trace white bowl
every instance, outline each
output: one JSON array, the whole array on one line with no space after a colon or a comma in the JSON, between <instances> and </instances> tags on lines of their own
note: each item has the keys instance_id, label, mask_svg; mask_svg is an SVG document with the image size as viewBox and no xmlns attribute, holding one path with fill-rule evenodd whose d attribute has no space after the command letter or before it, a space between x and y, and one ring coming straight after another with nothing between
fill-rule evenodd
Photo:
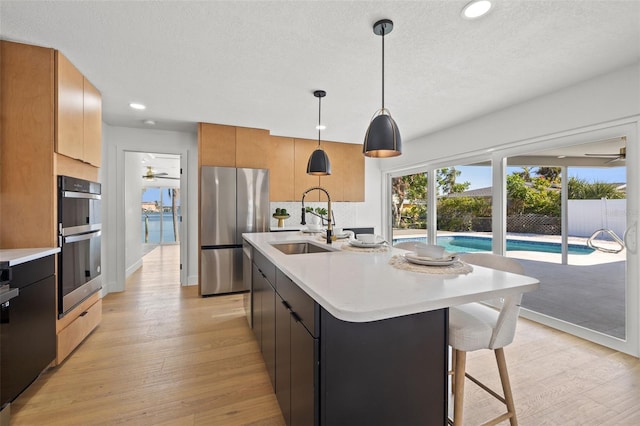
<instances>
[{"instance_id":1,"label":"white bowl","mask_svg":"<svg viewBox=\"0 0 640 426\"><path fill-rule=\"evenodd\" d=\"M307 226L308 229L311 230L319 230L321 229L321 225L319 224L312 223L308 223Z\"/></svg>"},{"instance_id":2,"label":"white bowl","mask_svg":"<svg viewBox=\"0 0 640 426\"><path fill-rule=\"evenodd\" d=\"M445 249L441 246L437 245L430 245L422 243L416 243L414 249L417 255L421 257L426 257L434 259L440 259L443 257Z\"/></svg>"},{"instance_id":3,"label":"white bowl","mask_svg":"<svg viewBox=\"0 0 640 426\"><path fill-rule=\"evenodd\" d=\"M374 234L356 234L356 239L360 242L369 244L376 243L377 241L377 236Z\"/></svg>"},{"instance_id":4,"label":"white bowl","mask_svg":"<svg viewBox=\"0 0 640 426\"><path fill-rule=\"evenodd\" d=\"M333 235L334 235L338 236L343 235L343 228L333 227Z\"/></svg>"}]
</instances>

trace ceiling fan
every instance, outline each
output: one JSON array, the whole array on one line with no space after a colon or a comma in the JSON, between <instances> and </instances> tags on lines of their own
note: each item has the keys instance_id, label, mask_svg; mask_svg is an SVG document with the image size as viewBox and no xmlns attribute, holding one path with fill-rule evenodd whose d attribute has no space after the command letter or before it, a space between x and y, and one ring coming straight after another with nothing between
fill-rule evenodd
<instances>
[{"instance_id":1,"label":"ceiling fan","mask_svg":"<svg viewBox=\"0 0 640 426\"><path fill-rule=\"evenodd\" d=\"M605 158L612 158L610 161L606 162L606 164L618 161L622 161L626 159L626 147L622 147L619 149L619 153L615 154L594 154L586 153L585 155L587 156Z\"/></svg>"},{"instance_id":2,"label":"ceiling fan","mask_svg":"<svg viewBox=\"0 0 640 426\"><path fill-rule=\"evenodd\" d=\"M154 173L152 166L147 166L147 172L143 175L142 176L143 179L150 181L152 181L156 179L169 179L178 180L181 178L177 177L171 177L167 175L169 174L164 172L162 173Z\"/></svg>"}]
</instances>

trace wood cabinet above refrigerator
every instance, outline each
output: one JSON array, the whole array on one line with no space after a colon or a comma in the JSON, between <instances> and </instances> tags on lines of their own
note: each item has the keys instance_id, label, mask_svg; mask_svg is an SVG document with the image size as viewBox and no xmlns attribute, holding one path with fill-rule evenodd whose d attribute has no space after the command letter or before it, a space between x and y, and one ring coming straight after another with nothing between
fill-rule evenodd
<instances>
[{"instance_id":1,"label":"wood cabinet above refrigerator","mask_svg":"<svg viewBox=\"0 0 640 426\"><path fill-rule=\"evenodd\" d=\"M332 175L324 177L306 175L307 163L310 155L317 147L317 140L275 136L270 135L268 130L204 123L199 123L198 139L199 149L199 166L208 166L265 168L270 170L270 201L300 201L304 190L313 186L325 186L331 195L333 201L364 202L364 174L365 162L360 145L336 142L322 142L322 147L328 153L332 166ZM319 191L307 195L306 201L324 201Z\"/></svg>"}]
</instances>

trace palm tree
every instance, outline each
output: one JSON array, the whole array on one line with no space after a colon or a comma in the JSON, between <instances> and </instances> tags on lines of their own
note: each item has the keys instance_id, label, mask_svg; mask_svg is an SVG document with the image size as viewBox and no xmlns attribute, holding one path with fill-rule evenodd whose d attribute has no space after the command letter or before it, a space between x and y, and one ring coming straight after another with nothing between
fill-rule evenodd
<instances>
[{"instance_id":1,"label":"palm tree","mask_svg":"<svg viewBox=\"0 0 640 426\"><path fill-rule=\"evenodd\" d=\"M176 243L179 241L179 227L177 207L177 200L179 197L179 188L173 188L169 190L171 200L173 225L173 229Z\"/></svg>"}]
</instances>

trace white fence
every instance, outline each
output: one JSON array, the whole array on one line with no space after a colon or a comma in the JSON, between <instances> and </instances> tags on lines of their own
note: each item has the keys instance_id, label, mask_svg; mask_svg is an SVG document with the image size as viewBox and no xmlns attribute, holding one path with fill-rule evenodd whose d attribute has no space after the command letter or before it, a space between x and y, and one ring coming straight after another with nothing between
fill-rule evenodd
<instances>
[{"instance_id":1,"label":"white fence","mask_svg":"<svg viewBox=\"0 0 640 426\"><path fill-rule=\"evenodd\" d=\"M606 229L614 231L621 239L626 229L626 199L617 199L613 200L605 199L599 200L568 200L568 236L589 237L596 231L600 229Z\"/></svg>"}]
</instances>

